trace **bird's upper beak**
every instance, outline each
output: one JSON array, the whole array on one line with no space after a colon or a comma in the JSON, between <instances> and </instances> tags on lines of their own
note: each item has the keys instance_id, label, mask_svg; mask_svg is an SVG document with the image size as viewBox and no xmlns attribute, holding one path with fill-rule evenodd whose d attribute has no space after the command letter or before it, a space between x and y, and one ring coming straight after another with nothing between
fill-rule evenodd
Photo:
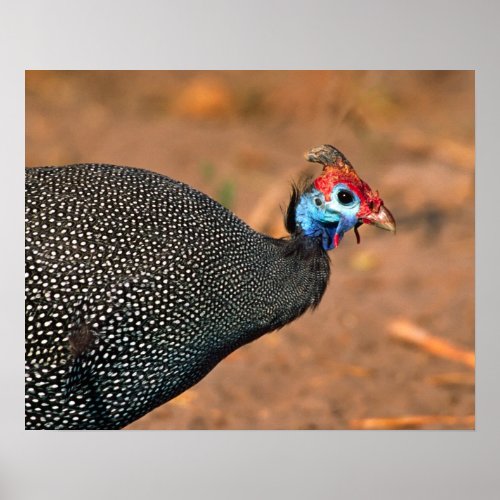
<instances>
[{"instance_id":1,"label":"bird's upper beak","mask_svg":"<svg viewBox=\"0 0 500 500\"><path fill-rule=\"evenodd\" d=\"M373 212L369 214L361 219L366 223L371 224L388 231L395 232L396 230L396 223L391 213L387 208L382 205L378 211L379 212Z\"/></svg>"}]
</instances>

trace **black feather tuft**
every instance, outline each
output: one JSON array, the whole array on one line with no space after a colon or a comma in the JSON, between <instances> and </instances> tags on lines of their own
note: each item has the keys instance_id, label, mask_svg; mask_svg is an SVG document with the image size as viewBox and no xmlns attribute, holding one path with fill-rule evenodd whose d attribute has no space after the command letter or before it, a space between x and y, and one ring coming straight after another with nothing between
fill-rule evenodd
<instances>
[{"instance_id":1,"label":"black feather tuft","mask_svg":"<svg viewBox=\"0 0 500 500\"><path fill-rule=\"evenodd\" d=\"M307 176L300 180L298 183L292 182L290 199L285 214L285 218L284 222L286 230L293 236L300 231L296 223L296 209L301 197L304 193L312 188L312 176Z\"/></svg>"}]
</instances>

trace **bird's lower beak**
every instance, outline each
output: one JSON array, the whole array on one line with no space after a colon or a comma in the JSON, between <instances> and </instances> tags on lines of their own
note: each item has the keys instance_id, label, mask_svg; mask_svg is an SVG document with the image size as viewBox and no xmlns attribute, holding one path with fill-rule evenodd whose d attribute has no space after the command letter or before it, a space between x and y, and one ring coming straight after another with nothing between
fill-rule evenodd
<instances>
[{"instance_id":1,"label":"bird's lower beak","mask_svg":"<svg viewBox=\"0 0 500 500\"><path fill-rule=\"evenodd\" d=\"M393 232L397 231L396 230L396 223L390 211L382 205L377 213L372 213L367 216L363 217L363 222L374 225L379 228Z\"/></svg>"}]
</instances>

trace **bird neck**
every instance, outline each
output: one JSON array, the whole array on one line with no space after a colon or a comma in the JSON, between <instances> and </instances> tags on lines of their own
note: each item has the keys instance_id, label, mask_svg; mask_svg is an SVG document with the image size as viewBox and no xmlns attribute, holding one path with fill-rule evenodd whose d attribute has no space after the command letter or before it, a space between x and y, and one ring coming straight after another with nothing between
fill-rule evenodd
<instances>
[{"instance_id":1,"label":"bird neck","mask_svg":"<svg viewBox=\"0 0 500 500\"><path fill-rule=\"evenodd\" d=\"M232 336L232 343L224 342L226 350L225 355L237 348L265 334L280 328L296 319L309 309L313 309L318 306L327 286L330 273L329 258L326 252L322 249L321 238L315 240L307 237L297 235L288 239L275 239L268 237L264 237L266 241L263 260L267 264L262 271L259 289L269 291L264 294L258 292L255 297L253 306L250 306L252 320L250 325L240 335Z\"/></svg>"},{"instance_id":2,"label":"bird neck","mask_svg":"<svg viewBox=\"0 0 500 500\"><path fill-rule=\"evenodd\" d=\"M330 260L327 252L323 249L321 236L315 237L308 237L301 233L297 233L285 240L276 241L282 264L281 281L281 295L284 299L281 319L284 324L296 319L310 308L313 309L319 305L328 284L330 273Z\"/></svg>"}]
</instances>

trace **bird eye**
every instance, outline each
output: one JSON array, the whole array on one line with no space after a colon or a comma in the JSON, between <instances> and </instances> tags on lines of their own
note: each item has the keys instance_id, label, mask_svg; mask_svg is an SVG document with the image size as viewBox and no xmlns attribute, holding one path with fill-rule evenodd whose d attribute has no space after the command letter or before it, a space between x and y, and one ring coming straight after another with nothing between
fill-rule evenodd
<instances>
[{"instance_id":1,"label":"bird eye","mask_svg":"<svg viewBox=\"0 0 500 500\"><path fill-rule=\"evenodd\" d=\"M337 195L337 198L339 202L343 205L347 205L351 204L354 200L352 193L346 190L340 190Z\"/></svg>"},{"instance_id":2,"label":"bird eye","mask_svg":"<svg viewBox=\"0 0 500 500\"><path fill-rule=\"evenodd\" d=\"M318 207L319 207L323 205L323 202L321 198L317 197L315 197L314 200L314 204Z\"/></svg>"}]
</instances>

